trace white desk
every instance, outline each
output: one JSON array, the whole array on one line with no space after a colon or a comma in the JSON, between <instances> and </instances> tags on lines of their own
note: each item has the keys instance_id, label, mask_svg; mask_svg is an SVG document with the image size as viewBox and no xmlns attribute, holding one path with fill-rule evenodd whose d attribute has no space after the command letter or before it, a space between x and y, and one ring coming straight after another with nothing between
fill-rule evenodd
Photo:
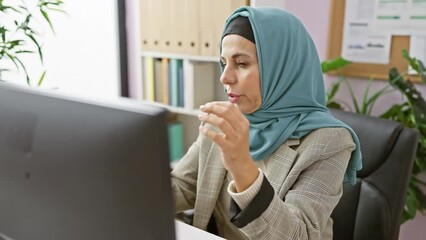
<instances>
[{"instance_id":1,"label":"white desk","mask_svg":"<svg viewBox=\"0 0 426 240\"><path fill-rule=\"evenodd\" d=\"M199 229L184 223L177 220L175 220L175 222L176 240L201 240L199 239L206 240L224 240L224 238L222 238L210 233Z\"/></svg>"}]
</instances>

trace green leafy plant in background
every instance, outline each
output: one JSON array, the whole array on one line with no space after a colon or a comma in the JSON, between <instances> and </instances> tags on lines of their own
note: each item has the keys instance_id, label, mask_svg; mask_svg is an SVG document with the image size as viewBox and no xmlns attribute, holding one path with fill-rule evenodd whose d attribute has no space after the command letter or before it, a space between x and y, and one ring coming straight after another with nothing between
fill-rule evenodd
<instances>
[{"instance_id":1,"label":"green leafy plant in background","mask_svg":"<svg viewBox=\"0 0 426 240\"><path fill-rule=\"evenodd\" d=\"M407 127L414 129L420 133L420 137L414 165L409 183L402 219L402 223L415 217L417 211L424 213L426 209L426 194L422 192L421 187L425 187L426 183L422 181L418 178L419 174L426 172L426 102L422 95L410 81L409 76L407 72L399 73L396 68L389 69L389 77L388 84L374 93L370 97L370 89L373 79L369 79L368 83L365 89L361 102L356 98L348 81L340 75L339 80L331 86L327 92L327 107L351 111L361 114L370 115L374 105L380 97L390 92L396 91L400 91L404 98L404 102L392 105L387 111L379 116L379 117L396 121ZM402 54L412 68L417 72L421 79L423 84L426 84L426 69L423 63L417 59L411 58L405 50ZM345 83L349 90L351 96L353 108L347 103L337 100L335 96L340 87L341 83ZM326 72L338 69L351 63L343 59L339 58L338 59L323 62L323 72ZM333 68L328 68L332 62Z\"/></svg>"},{"instance_id":2,"label":"green leafy plant in background","mask_svg":"<svg viewBox=\"0 0 426 240\"><path fill-rule=\"evenodd\" d=\"M0 0L0 19L8 17L10 24L6 26L5 21L0 22L0 81L6 81L3 76L5 72L9 72L13 70L5 67L9 62L18 72L23 71L28 85L32 85L32 81L30 77L25 64L22 60L22 56L26 54L37 54L43 66L43 57L40 26L36 24L39 20L35 18L38 14L48 24L52 32L55 33L50 16L51 12L65 12L61 9L63 6L63 1L59 0L14 0L8 1ZM46 74L46 70L44 70L38 79L37 86L41 85Z\"/></svg>"},{"instance_id":3,"label":"green leafy plant in background","mask_svg":"<svg viewBox=\"0 0 426 240\"><path fill-rule=\"evenodd\" d=\"M340 88L340 83L346 79L339 74L338 76L339 78L338 82L332 84L328 91L326 93L326 97L327 107L331 108L342 109L347 109L342 105L348 105L344 102L335 100L335 96L338 91ZM341 57L331 60L326 60L321 63L322 72L327 73L333 71L337 71L347 65L351 63L351 62L346 60Z\"/></svg>"},{"instance_id":4,"label":"green leafy plant in background","mask_svg":"<svg viewBox=\"0 0 426 240\"><path fill-rule=\"evenodd\" d=\"M389 72L389 83L403 94L406 100L404 103L394 105L380 117L397 121L402 123L407 127L415 129L420 133L420 137L415 161L412 172L412 176L409 183L409 187L407 195L405 208L403 214L403 221L414 218L417 210L421 211L423 214L426 209L426 196L421 190L421 186L425 187L426 183L421 181L417 176L421 173L426 171L426 102L420 93L410 81L407 73L400 74L396 68L392 68ZM413 69L417 72L421 79L423 84L426 84L426 69L422 62L414 58L411 58L406 51L403 51L403 55Z\"/></svg>"}]
</instances>

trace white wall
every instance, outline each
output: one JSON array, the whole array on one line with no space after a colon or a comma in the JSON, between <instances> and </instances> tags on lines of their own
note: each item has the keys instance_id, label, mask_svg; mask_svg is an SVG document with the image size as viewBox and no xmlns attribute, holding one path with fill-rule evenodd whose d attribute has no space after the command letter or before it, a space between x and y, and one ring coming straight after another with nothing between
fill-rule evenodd
<instances>
[{"instance_id":1,"label":"white wall","mask_svg":"<svg viewBox=\"0 0 426 240\"><path fill-rule=\"evenodd\" d=\"M45 25L44 57L47 73L42 88L57 88L63 91L74 94L97 98L109 98L119 96L120 92L119 73L119 58L118 45L116 0L92 0L88 1L80 0L74 0L70 1L65 1L65 9L67 15L55 13L50 16L57 34L53 35ZM33 53L34 57L28 57L24 59L27 65L32 78L37 79L43 71L40 65L39 60ZM24 82L23 76L15 76L9 81L20 83Z\"/></svg>"}]
</instances>

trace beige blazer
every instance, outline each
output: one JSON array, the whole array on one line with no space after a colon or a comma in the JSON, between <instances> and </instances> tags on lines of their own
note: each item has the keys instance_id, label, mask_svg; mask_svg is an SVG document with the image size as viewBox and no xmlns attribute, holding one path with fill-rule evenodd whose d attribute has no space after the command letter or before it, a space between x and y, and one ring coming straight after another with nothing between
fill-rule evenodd
<instances>
[{"instance_id":1,"label":"beige blazer","mask_svg":"<svg viewBox=\"0 0 426 240\"><path fill-rule=\"evenodd\" d=\"M342 195L342 182L351 153L356 148L349 131L343 128L323 128L312 132L300 140L288 140L268 158L263 160L262 170L275 191L275 195L266 211L259 217L240 229L249 239L332 239L332 221L330 216ZM208 139L200 135L172 172L172 185L176 212L194 208L194 226L202 229L206 229L224 182L226 170L222 164L220 148Z\"/></svg>"}]
</instances>

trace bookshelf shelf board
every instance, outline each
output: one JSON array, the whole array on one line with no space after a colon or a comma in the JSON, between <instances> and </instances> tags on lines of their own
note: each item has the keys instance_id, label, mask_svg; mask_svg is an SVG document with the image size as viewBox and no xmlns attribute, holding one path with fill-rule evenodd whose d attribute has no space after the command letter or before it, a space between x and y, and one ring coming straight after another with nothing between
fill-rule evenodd
<instances>
[{"instance_id":1,"label":"bookshelf shelf board","mask_svg":"<svg viewBox=\"0 0 426 240\"><path fill-rule=\"evenodd\" d=\"M178 59L194 61L211 62L219 62L219 57L213 56L190 55L186 54L179 54L162 52L144 51L142 51L141 56L144 57L166 58Z\"/></svg>"}]
</instances>

